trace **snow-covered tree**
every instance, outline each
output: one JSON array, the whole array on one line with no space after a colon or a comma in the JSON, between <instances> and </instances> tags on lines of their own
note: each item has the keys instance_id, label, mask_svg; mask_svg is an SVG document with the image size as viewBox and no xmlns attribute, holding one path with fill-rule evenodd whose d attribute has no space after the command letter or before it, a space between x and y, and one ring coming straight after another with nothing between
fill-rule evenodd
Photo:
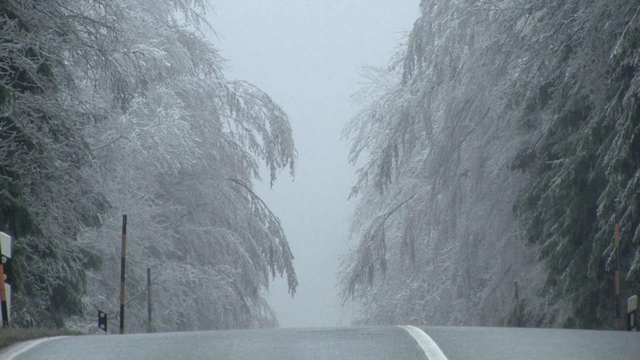
<instances>
[{"instance_id":1,"label":"snow-covered tree","mask_svg":"<svg viewBox=\"0 0 640 360\"><path fill-rule=\"evenodd\" d=\"M290 292L295 292L297 282L287 241L277 218L251 190L252 181L259 178L259 158L265 162L272 183L279 169L289 167L292 172L295 153L291 131L286 114L264 93L247 83L224 79L223 64L213 47L201 36L174 25L182 19L171 12L147 13L147 4L130 5L130 11L138 16L132 19L126 47L120 53L141 51L146 63L129 70L143 75L144 85L140 93L130 96L126 110L109 114L110 119L88 130L87 138L99 160L103 161L105 173L100 175L114 210L103 228L85 238L88 248L95 249L110 262L95 274L97 290L87 293L86 306L97 306L101 303L113 310L117 302L113 283L108 284L118 264L117 236L112 236L111 246L95 240L113 234L119 225L119 214L126 213L132 219L129 258L136 262L129 270L129 292L135 294L145 289L145 267L154 267L159 287L155 297L158 314L155 328L163 330L208 329L214 328L274 326L275 320L261 293L267 287L271 277L287 275ZM132 331L145 329L143 311L133 311L128 325ZM145 308L144 298L133 297L130 304L131 309ZM147 29L159 29L156 34Z\"/></svg>"},{"instance_id":2,"label":"snow-covered tree","mask_svg":"<svg viewBox=\"0 0 640 360\"><path fill-rule=\"evenodd\" d=\"M2 154L1 229L14 237L14 317L17 323L32 324L61 325L64 318L82 310L81 296L85 285L84 269L96 264L96 259L75 246L73 241L81 227L99 225L98 215L106 209L107 202L85 175L92 164L90 151L82 136L82 130L91 120L91 114L84 108L72 82L72 68L67 60L71 57L92 57L98 52L85 44L72 42L74 28L90 24L89 19L80 17L71 22L60 6L44 1L4 1L0 6L0 150Z\"/></svg>"},{"instance_id":3,"label":"snow-covered tree","mask_svg":"<svg viewBox=\"0 0 640 360\"><path fill-rule=\"evenodd\" d=\"M295 151L287 115L265 94L248 83L224 78L224 63L213 46L203 37L209 26L203 21L204 1L51 1L7 1L1 12L6 21L4 49L36 76L37 91L19 89L14 91L32 102L22 104L22 111L38 121L40 112L52 114L52 126L30 125L40 151L30 151L49 160L61 174L45 175L46 166L28 160L33 156L10 128L5 133L19 145L4 140L6 159L23 172L16 187L24 214L12 222L27 223L36 230L29 238L6 226L7 231L17 237L20 287L15 300L19 322L47 324L53 317L58 326L71 315L77 315L66 325L80 327L92 318L94 306L108 311L117 308L116 290L118 280L120 214L127 213L131 222L128 258L128 330L144 330L140 294L146 286L146 267L152 267L156 277L156 326L158 330L261 326L273 326L276 319L261 295L272 276L287 275L292 294L298 283L291 263L292 255L278 219L251 190L251 183L259 177L259 161L265 164L273 183L279 170L288 166L293 174ZM21 120L21 125L36 121L15 117L17 102L8 95L2 102L11 111L2 125ZM9 89L20 75L13 58L3 57ZM42 72L30 54L17 56L11 46L28 51L30 44L42 58L48 72ZM70 303L63 296L73 299L68 311L60 312L47 304ZM34 94L49 100L46 108L40 109ZM66 127L56 135L54 126Z\"/></svg>"},{"instance_id":4,"label":"snow-covered tree","mask_svg":"<svg viewBox=\"0 0 640 360\"><path fill-rule=\"evenodd\" d=\"M511 320L514 279L520 282L528 324L601 327L613 318L611 269L612 199L623 194L606 183L618 161L633 158L634 56L637 50L637 6L628 2L484 1L448 1L421 1L422 16L416 21L404 52L392 62L385 81L365 88L362 109L345 131L352 141L352 162L362 161L353 194L361 198L352 227L359 244L346 258L342 281L344 294L363 300L363 322L414 322L450 324L506 324ZM627 196L625 229L628 239L624 248L627 289L637 276L638 239L632 238L639 224L631 198ZM638 171L637 162L623 161L628 175L621 189L633 195L633 175ZM592 127L591 117L609 126Z\"/></svg>"},{"instance_id":5,"label":"snow-covered tree","mask_svg":"<svg viewBox=\"0 0 640 360\"><path fill-rule=\"evenodd\" d=\"M540 69L526 99L521 105L521 123L523 128L535 134L521 150L516 160L518 167L535 178L533 186L524 190L516 209L525 222L526 240L541 246L539 257L547 264L546 288L551 303L563 298L571 303L570 312L560 315L559 321L563 326L613 328L615 316L613 272L615 268L613 236L616 215L622 226L621 259L623 299L640 291L640 220L638 199L640 167L638 108L639 82L638 55L640 32L637 3L624 1L572 1L559 3L548 2L535 11L537 19L526 39L540 57L537 62ZM551 34L549 40L539 34Z\"/></svg>"}]
</instances>

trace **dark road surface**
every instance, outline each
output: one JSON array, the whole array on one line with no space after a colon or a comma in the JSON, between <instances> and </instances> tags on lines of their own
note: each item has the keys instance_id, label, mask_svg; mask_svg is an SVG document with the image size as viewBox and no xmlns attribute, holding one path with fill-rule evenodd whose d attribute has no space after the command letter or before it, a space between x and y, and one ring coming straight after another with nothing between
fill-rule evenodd
<instances>
[{"instance_id":1,"label":"dark road surface","mask_svg":"<svg viewBox=\"0 0 640 360\"><path fill-rule=\"evenodd\" d=\"M142 359L164 360L187 359L226 359L239 360L252 359L269 360L306 359L338 359L457 360L474 359L509 360L552 359L573 360L640 359L640 332L631 333L625 332L534 329L444 327L403 328L390 326L386 327L366 327L319 329L239 330L225 331L119 335L65 337L18 344L0 353L0 360L62 359L66 360L103 359L109 360Z\"/></svg>"}]
</instances>

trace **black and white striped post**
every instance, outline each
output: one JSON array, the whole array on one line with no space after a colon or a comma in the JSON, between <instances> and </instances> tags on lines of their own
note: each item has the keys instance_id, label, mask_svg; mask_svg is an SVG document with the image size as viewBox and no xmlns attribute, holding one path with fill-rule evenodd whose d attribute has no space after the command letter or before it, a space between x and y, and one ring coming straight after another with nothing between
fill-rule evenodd
<instances>
[{"instance_id":1,"label":"black and white striped post","mask_svg":"<svg viewBox=\"0 0 640 360\"><path fill-rule=\"evenodd\" d=\"M147 291L148 313L148 327L147 332L151 333L152 331L153 333L152 318L152 300L151 273L151 269L147 267Z\"/></svg>"},{"instance_id":2,"label":"black and white striped post","mask_svg":"<svg viewBox=\"0 0 640 360\"><path fill-rule=\"evenodd\" d=\"M122 242L121 265L121 276L120 299L120 334L124 334L125 305L125 275L126 253L126 235L127 219L127 215L123 215L122 220Z\"/></svg>"}]
</instances>

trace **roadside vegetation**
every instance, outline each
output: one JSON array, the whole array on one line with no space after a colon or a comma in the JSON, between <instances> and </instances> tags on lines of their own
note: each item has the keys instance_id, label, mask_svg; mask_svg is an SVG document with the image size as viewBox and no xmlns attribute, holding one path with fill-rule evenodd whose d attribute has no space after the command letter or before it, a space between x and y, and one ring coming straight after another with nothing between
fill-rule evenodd
<instances>
[{"instance_id":1,"label":"roadside vegetation","mask_svg":"<svg viewBox=\"0 0 640 360\"><path fill-rule=\"evenodd\" d=\"M620 223L619 262L622 299L640 293L640 20L638 3L625 0L601 1L445 0L420 2L421 14L404 46L387 68L368 72L368 83L357 96L362 108L345 130L352 144L351 161L358 166L359 177L351 195L359 200L352 224L354 244L345 259L341 280L344 299L356 299L362 308L360 322L371 324L415 323L437 325L508 325L514 310L514 281L519 282L525 326L612 329L615 324L616 309L614 280L617 258L613 240L615 223Z\"/></svg>"}]
</instances>

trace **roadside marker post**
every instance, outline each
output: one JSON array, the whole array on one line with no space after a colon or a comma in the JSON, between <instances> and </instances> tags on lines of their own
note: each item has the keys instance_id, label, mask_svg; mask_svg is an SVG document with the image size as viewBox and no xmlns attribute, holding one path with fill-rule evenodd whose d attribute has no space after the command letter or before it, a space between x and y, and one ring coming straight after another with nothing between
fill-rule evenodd
<instances>
[{"instance_id":1,"label":"roadside marker post","mask_svg":"<svg viewBox=\"0 0 640 360\"><path fill-rule=\"evenodd\" d=\"M4 233L0 232L0 310L2 317L2 326L7 328L10 324L11 314L11 272L10 268L11 252L11 237Z\"/></svg>"},{"instance_id":2,"label":"roadside marker post","mask_svg":"<svg viewBox=\"0 0 640 360\"><path fill-rule=\"evenodd\" d=\"M620 225L618 217L618 204L619 200L617 198L614 203L615 203L615 207L614 214L615 220L614 239L616 268L615 269L615 313L616 317L615 330L622 330L621 311L620 312L621 304L621 298L620 294L621 290L620 283Z\"/></svg>"},{"instance_id":3,"label":"roadside marker post","mask_svg":"<svg viewBox=\"0 0 640 360\"><path fill-rule=\"evenodd\" d=\"M521 327L521 311L520 307L519 290L519 286L517 281L514 281L515 295L515 306L516 321L517 327Z\"/></svg>"},{"instance_id":4,"label":"roadside marker post","mask_svg":"<svg viewBox=\"0 0 640 360\"><path fill-rule=\"evenodd\" d=\"M122 220L122 237L121 270L121 276L120 299L120 334L124 334L124 328L125 306L125 275L126 253L126 241L127 215L123 215Z\"/></svg>"},{"instance_id":5,"label":"roadside marker post","mask_svg":"<svg viewBox=\"0 0 640 360\"><path fill-rule=\"evenodd\" d=\"M151 269L147 267L147 289L148 311L148 327L147 332L149 333L153 332L152 319L152 297L151 276Z\"/></svg>"},{"instance_id":6,"label":"roadside marker post","mask_svg":"<svg viewBox=\"0 0 640 360\"><path fill-rule=\"evenodd\" d=\"M638 331L639 326L638 325L638 297L639 296L635 295L628 298L627 303L627 331Z\"/></svg>"},{"instance_id":7,"label":"roadside marker post","mask_svg":"<svg viewBox=\"0 0 640 360\"><path fill-rule=\"evenodd\" d=\"M2 327L9 327L10 321L7 300L7 294L6 287L4 279L5 276L4 271L4 265L0 264L0 299L1 303L0 303L2 318Z\"/></svg>"}]
</instances>

